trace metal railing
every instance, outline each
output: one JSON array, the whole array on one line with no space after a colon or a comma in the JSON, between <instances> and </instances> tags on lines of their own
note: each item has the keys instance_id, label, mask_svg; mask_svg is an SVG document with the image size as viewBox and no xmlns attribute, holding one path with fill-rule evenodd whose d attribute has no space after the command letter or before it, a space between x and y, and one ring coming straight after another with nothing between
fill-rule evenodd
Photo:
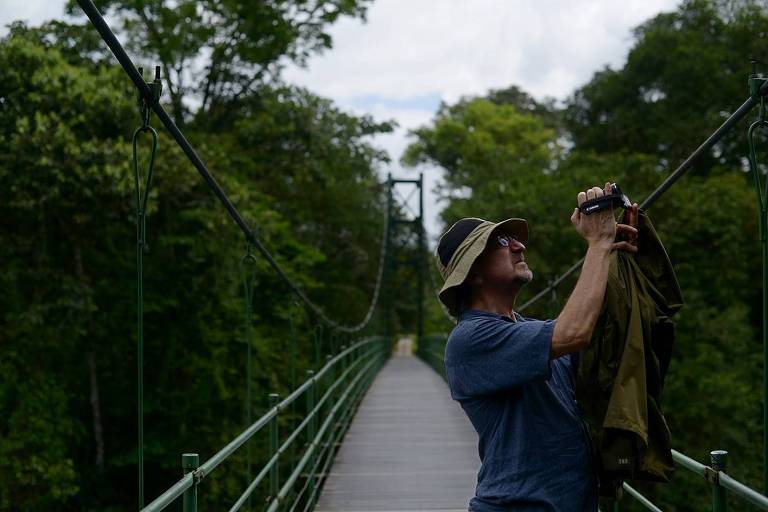
<instances>
[{"instance_id":1,"label":"metal railing","mask_svg":"<svg viewBox=\"0 0 768 512\"><path fill-rule=\"evenodd\" d=\"M760 510L768 511L768 497L741 483L725 473L727 462L727 452L720 450L711 451L710 467L700 463L680 452L672 449L672 458L678 466L697 474L712 484L712 500L714 512L727 512L727 497L729 492L755 506ZM419 341L417 354L426 363L446 379L444 359L445 346L447 339L447 335L428 335ZM638 491L625 482L622 486L624 491L647 509L656 512L661 510ZM619 500L613 504L613 511L619 511Z\"/></svg>"},{"instance_id":2,"label":"metal railing","mask_svg":"<svg viewBox=\"0 0 768 512\"><path fill-rule=\"evenodd\" d=\"M273 511L285 506L287 510L312 510L317 499L322 480L332 460L340 440L346 431L359 403L376 374L391 353L390 341L383 337L369 337L358 342L347 348L343 346L337 355L328 357L327 363L316 373L307 371L307 380L280 402L277 394L269 394L270 409L228 444L201 465L197 453L182 454L182 468L184 476L141 511L146 512L160 512L182 497L184 512L193 512L197 510L198 489L202 481L262 429L268 426L269 446L269 458L229 510L233 512L242 509L262 482L268 486L267 511ZM278 428L279 415L304 396L305 412L301 421L281 443ZM281 458L289 448L299 443L300 438L305 441L301 457L281 486L279 471Z\"/></svg>"},{"instance_id":3,"label":"metal railing","mask_svg":"<svg viewBox=\"0 0 768 512\"><path fill-rule=\"evenodd\" d=\"M427 335L418 341L416 351L417 355L446 380L447 378L445 373L444 356L445 345L448 335L441 333L437 334Z\"/></svg>"}]
</instances>

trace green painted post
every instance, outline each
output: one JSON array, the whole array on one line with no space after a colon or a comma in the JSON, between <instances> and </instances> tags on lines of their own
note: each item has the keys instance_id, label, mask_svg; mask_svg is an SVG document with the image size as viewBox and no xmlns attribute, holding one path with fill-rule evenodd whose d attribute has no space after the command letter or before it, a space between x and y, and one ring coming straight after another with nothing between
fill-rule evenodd
<instances>
[{"instance_id":1,"label":"green painted post","mask_svg":"<svg viewBox=\"0 0 768 512\"><path fill-rule=\"evenodd\" d=\"M343 355L340 361L340 365L339 374L340 376L345 374L347 367L347 361L348 355ZM345 414L340 414L338 418L338 422L339 426L342 430L344 429L346 424L345 419ZM346 345L342 345L340 348L340 352L342 353L347 349ZM348 378L350 377L346 377L344 383ZM344 387L342 384L342 390Z\"/></svg>"},{"instance_id":2,"label":"green painted post","mask_svg":"<svg viewBox=\"0 0 768 512\"><path fill-rule=\"evenodd\" d=\"M325 388L326 390L330 388L330 386L334 383L336 378L335 365L334 366L330 366L327 375L326 387ZM333 397L338 395L338 388L335 392L331 394L331 403L328 404L328 410L334 405L334 401ZM327 365L332 358L332 354L326 354L325 364Z\"/></svg>"},{"instance_id":3,"label":"green painted post","mask_svg":"<svg viewBox=\"0 0 768 512\"><path fill-rule=\"evenodd\" d=\"M197 482L194 482L192 487L186 490L183 495L183 512L197 512ZM182 455L182 464L183 474L185 475L196 470L199 466L199 455L195 453L186 453Z\"/></svg>"},{"instance_id":4,"label":"green painted post","mask_svg":"<svg viewBox=\"0 0 768 512\"><path fill-rule=\"evenodd\" d=\"M311 381L306 393L306 413L308 417L311 414L315 406L315 389L314 372L311 370L307 370L307 378ZM315 455L313 454L308 462L307 468L311 470L307 477L309 479L308 486L308 496L311 496L310 501L314 502L315 488L315 477L313 469L315 462ZM309 420L307 427L307 448L314 441L316 432L316 415ZM314 503L309 503L309 510L314 509Z\"/></svg>"},{"instance_id":5,"label":"green painted post","mask_svg":"<svg viewBox=\"0 0 768 512\"><path fill-rule=\"evenodd\" d=\"M293 314L289 318L291 338L291 390L295 390L297 387L297 352L298 340ZM299 448L296 443L291 443L291 453L290 457L291 463L291 473L292 473L299 459L297 452ZM292 419L292 429L297 428L297 416L296 411L297 405L297 401L292 401L291 406L290 416Z\"/></svg>"},{"instance_id":6,"label":"green painted post","mask_svg":"<svg viewBox=\"0 0 768 512\"><path fill-rule=\"evenodd\" d=\"M330 412L335 405L337 400L341 393L339 385L330 395L329 400L326 404L326 415ZM337 376L335 365L329 367L325 388L326 392L335 383ZM323 446L318 448L325 450L327 444L329 445L333 436L333 432L338 425L334 422L326 435L322 436L328 440L323 442ZM326 364L328 364L332 358L331 353L326 356ZM324 416L322 421L325 421Z\"/></svg>"},{"instance_id":7,"label":"green painted post","mask_svg":"<svg viewBox=\"0 0 768 512\"><path fill-rule=\"evenodd\" d=\"M277 453L278 447L278 414L276 413L271 420L269 426L269 452L270 460ZM279 487L279 458L270 470L270 475L269 480L270 484L270 499L276 499ZM279 400L279 395L272 393L268 395L269 405L270 409L275 407Z\"/></svg>"},{"instance_id":8,"label":"green painted post","mask_svg":"<svg viewBox=\"0 0 768 512\"><path fill-rule=\"evenodd\" d=\"M425 269L424 261L426 254L424 226L424 205L423 182L423 173L420 173L418 182L419 194L419 220L417 228L418 234L418 246L417 269L418 274L417 293L417 343L420 345L423 339L424 331L424 291Z\"/></svg>"},{"instance_id":9,"label":"green painted post","mask_svg":"<svg viewBox=\"0 0 768 512\"><path fill-rule=\"evenodd\" d=\"M719 473L715 480L713 490L713 512L727 512L727 490L719 484ZM711 466L714 471L718 472L722 471L725 472L727 467L727 459L728 451L716 450L710 453Z\"/></svg>"},{"instance_id":10,"label":"green painted post","mask_svg":"<svg viewBox=\"0 0 768 512\"><path fill-rule=\"evenodd\" d=\"M344 375L348 367L348 355L344 355L345 356L342 356L340 361L339 376ZM342 345L340 348L340 352L343 352L342 353L347 349L347 345ZM349 377L344 378L348 380Z\"/></svg>"},{"instance_id":11,"label":"green painted post","mask_svg":"<svg viewBox=\"0 0 768 512\"><path fill-rule=\"evenodd\" d=\"M391 173L387 174L387 222L390 229L387 230L387 237L385 241L386 246L385 275L385 283L387 283L384 298L384 329L385 335L391 342L393 335L393 297L392 280L394 276L394 259L392 253L392 245L393 231L395 227L393 212L393 189L394 185Z\"/></svg>"}]
</instances>

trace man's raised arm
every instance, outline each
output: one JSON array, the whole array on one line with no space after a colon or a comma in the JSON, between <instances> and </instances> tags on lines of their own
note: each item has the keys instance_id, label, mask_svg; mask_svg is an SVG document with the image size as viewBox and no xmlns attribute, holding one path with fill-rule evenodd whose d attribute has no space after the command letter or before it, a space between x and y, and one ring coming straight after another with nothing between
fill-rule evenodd
<instances>
[{"instance_id":1,"label":"man's raised arm","mask_svg":"<svg viewBox=\"0 0 768 512\"><path fill-rule=\"evenodd\" d=\"M558 318L553 333L549 357L553 359L586 347L590 341L594 327L602 307L607 283L609 267L609 256L612 249L618 249L636 252L636 247L626 242L615 243L617 229L623 232L636 234L637 230L631 226L616 223L611 208L588 215L582 214L579 209L575 208L570 220L577 231L588 242L588 248L578 281ZM610 194L610 183L606 183L605 189L594 187L577 195L578 206L587 200Z\"/></svg>"}]
</instances>

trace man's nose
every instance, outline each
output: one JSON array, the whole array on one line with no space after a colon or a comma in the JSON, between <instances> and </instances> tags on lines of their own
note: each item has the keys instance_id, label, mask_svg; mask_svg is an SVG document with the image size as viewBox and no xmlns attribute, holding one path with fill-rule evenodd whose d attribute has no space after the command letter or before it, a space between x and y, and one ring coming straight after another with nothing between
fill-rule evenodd
<instances>
[{"instance_id":1,"label":"man's nose","mask_svg":"<svg viewBox=\"0 0 768 512\"><path fill-rule=\"evenodd\" d=\"M515 252L521 252L525 250L526 250L526 246L519 240L515 238L513 238L509 249Z\"/></svg>"}]
</instances>

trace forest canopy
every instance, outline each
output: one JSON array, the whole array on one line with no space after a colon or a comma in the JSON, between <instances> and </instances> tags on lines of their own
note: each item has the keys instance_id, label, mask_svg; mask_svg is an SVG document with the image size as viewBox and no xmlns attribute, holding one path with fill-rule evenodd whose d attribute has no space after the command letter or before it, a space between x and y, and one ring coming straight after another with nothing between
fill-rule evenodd
<instances>
[{"instance_id":1,"label":"forest canopy","mask_svg":"<svg viewBox=\"0 0 768 512\"><path fill-rule=\"evenodd\" d=\"M136 235L130 136L140 122L134 88L84 17L73 22L53 21L35 28L16 21L0 41L0 225L0 316L0 510L128 510L136 507L135 477ZM166 93L161 100L236 205L293 280L332 317L354 324L364 316L374 291L387 201L383 179L391 157L371 142L373 135L391 132L394 123L344 111L328 99L284 81L281 66L286 60L300 63L334 46L329 27L344 17L364 18L370 0L328 0L257 2L183 0L175 2L99 1L140 66L161 65ZM625 65L602 69L561 103L514 85L441 105L430 123L413 131L402 161L416 172L423 163L441 167L442 226L464 217L526 217L532 226L527 258L535 276L520 305L583 256L584 245L568 222L578 190L615 180L634 201L641 201L746 98L750 59L767 57L768 10L758 1L685 0L675 11L659 14L636 27ZM729 474L757 489L762 472L762 378L760 253L755 198L746 160L746 120L737 126L649 211L675 267L686 305L677 317L676 348L664 390L664 408L677 449L703 462L714 448L730 451ZM210 456L242 430L245 380L242 274L243 237L167 133L159 129L159 150L150 197L144 291L147 496L155 496L179 477L178 454L192 449ZM284 394L343 341L337 333L316 334L319 326L263 260L258 260L254 298L254 384L258 412L265 409L267 392ZM700 510L707 506L703 480L681 469L670 484L638 486L666 511ZM222 508L242 492L243 476L226 471L206 488L205 507ZM569 280L551 298L532 307L525 316L554 318L574 283ZM426 333L452 329L432 293L426 293ZM395 326L403 332L415 332L414 298L398 303ZM414 274L403 272L391 276L405 290ZM378 317L366 333L382 329ZM430 259L430 281L439 279Z\"/></svg>"}]
</instances>

